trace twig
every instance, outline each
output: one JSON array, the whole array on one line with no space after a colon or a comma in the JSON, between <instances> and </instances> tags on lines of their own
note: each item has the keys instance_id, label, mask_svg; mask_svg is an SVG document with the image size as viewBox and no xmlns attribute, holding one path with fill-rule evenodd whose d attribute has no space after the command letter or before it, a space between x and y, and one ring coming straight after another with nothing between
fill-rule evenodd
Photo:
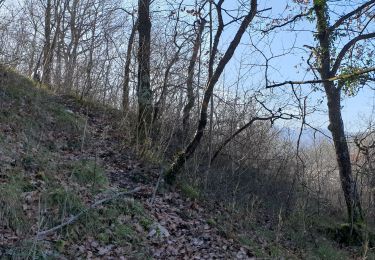
<instances>
[{"instance_id":1,"label":"twig","mask_svg":"<svg viewBox=\"0 0 375 260\"><path fill-rule=\"evenodd\" d=\"M86 116L84 128L82 139L81 146L81 152L83 152L84 145L86 133L88 121L88 107L86 107Z\"/></svg>"},{"instance_id":2,"label":"twig","mask_svg":"<svg viewBox=\"0 0 375 260\"><path fill-rule=\"evenodd\" d=\"M47 230L37 233L36 238L38 240L42 239L42 238L51 233L75 222L83 215L89 211L89 210L93 209L102 204L114 199L116 199L122 196L133 194L137 192L142 188L138 187L130 191L118 193L112 196L95 202L87 208L79 213L77 215L73 216L66 221L62 223L59 225Z\"/></svg>"},{"instance_id":3,"label":"twig","mask_svg":"<svg viewBox=\"0 0 375 260\"><path fill-rule=\"evenodd\" d=\"M160 184L161 179L164 177L164 171L165 173L164 169L162 169L158 178L154 191L152 197L150 201L150 204L153 205L156 195L158 189Z\"/></svg>"}]
</instances>

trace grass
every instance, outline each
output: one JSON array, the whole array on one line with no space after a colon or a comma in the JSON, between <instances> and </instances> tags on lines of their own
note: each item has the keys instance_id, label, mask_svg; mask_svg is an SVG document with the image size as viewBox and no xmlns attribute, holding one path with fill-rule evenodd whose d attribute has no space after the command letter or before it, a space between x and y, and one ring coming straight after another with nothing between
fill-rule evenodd
<instances>
[{"instance_id":1,"label":"grass","mask_svg":"<svg viewBox=\"0 0 375 260\"><path fill-rule=\"evenodd\" d=\"M83 204L77 193L73 190L65 188L51 187L50 189L46 190L42 196L42 200L46 206L46 210L54 208L57 209L58 216L64 217L65 216L75 215L84 209Z\"/></svg>"},{"instance_id":2,"label":"grass","mask_svg":"<svg viewBox=\"0 0 375 260\"><path fill-rule=\"evenodd\" d=\"M43 247L41 242L29 240L25 240L15 245L11 248L5 251L4 258L0 258L3 259L10 259L14 260L29 259L57 259L57 257L53 258L54 257L48 258L44 252Z\"/></svg>"},{"instance_id":3,"label":"grass","mask_svg":"<svg viewBox=\"0 0 375 260\"><path fill-rule=\"evenodd\" d=\"M119 241L120 243L123 241L132 241L133 239L137 240L137 237L135 233L134 229L131 225L125 224L117 223L114 225L113 232L113 237L115 241Z\"/></svg>"},{"instance_id":4,"label":"grass","mask_svg":"<svg viewBox=\"0 0 375 260\"><path fill-rule=\"evenodd\" d=\"M48 109L49 114L50 112L54 117L55 125L56 129L59 129L63 131L68 131L74 133L81 133L83 130L84 125L85 121L82 117L76 115L63 107L62 105L58 104L50 104L47 109Z\"/></svg>"},{"instance_id":5,"label":"grass","mask_svg":"<svg viewBox=\"0 0 375 260\"><path fill-rule=\"evenodd\" d=\"M0 83L0 164L2 165L0 177L0 225L7 232L15 236L18 242L14 244L10 239L5 248L0 245L0 259L58 259L63 258L76 259L74 248L77 244L84 247L89 240L97 241L101 245L114 245L126 249L123 254L132 259L149 259L146 235L153 221L140 202L119 199L111 201L87 212L75 223L65 227L47 240L37 242L30 240L39 225L42 231L55 226L86 209L94 201L101 197L97 193L108 188L109 183L104 170L98 161L89 159L76 161L81 158L80 149L85 120L76 113L66 109L62 102L74 102L74 100L63 100L53 95L30 80L12 71L8 71L6 80ZM116 111L93 103L82 101L82 106L89 106L94 112L101 113L107 111L109 116L117 116Z\"/></svg>"},{"instance_id":6,"label":"grass","mask_svg":"<svg viewBox=\"0 0 375 260\"><path fill-rule=\"evenodd\" d=\"M60 239L54 242L54 251L62 253L71 245L80 244L90 238L99 243L100 246L114 245L121 246L130 246L139 253L144 253L147 257L147 249L146 233L153 222L143 207L141 203L131 200L115 199L102 205L98 208L87 211L77 222L64 228L60 234ZM64 217L75 215L80 212L85 208L80 198L73 190L51 187L50 192L45 193L44 202L47 206L44 211L48 214L49 220L55 220L55 224L51 221L50 224L56 225L60 223Z\"/></svg>"},{"instance_id":7,"label":"grass","mask_svg":"<svg viewBox=\"0 0 375 260\"><path fill-rule=\"evenodd\" d=\"M228 212L221 210L221 214L211 214L208 220L209 225L216 227L222 235L228 237L229 235L241 244L250 249L256 258L265 259L277 259L281 258L292 259L353 259L353 257L364 259L374 259L375 250L371 247L370 238L368 238L368 244L360 247L356 246L346 246L339 243L327 232L327 228L338 227L341 219L324 216L311 216L306 213L302 214L298 210L287 217L283 216L283 222L278 222L276 217L265 222L262 218L261 214L257 214L257 219L245 217L241 212Z\"/></svg>"},{"instance_id":8,"label":"grass","mask_svg":"<svg viewBox=\"0 0 375 260\"><path fill-rule=\"evenodd\" d=\"M185 182L184 182L180 184L180 187L182 194L191 199L196 200L200 198L200 193L198 189L189 184Z\"/></svg>"},{"instance_id":9,"label":"grass","mask_svg":"<svg viewBox=\"0 0 375 260\"><path fill-rule=\"evenodd\" d=\"M317 241L317 246L312 249L310 258L312 259L333 260L341 260L350 259L350 256L345 251L341 250L340 250L329 241L320 239L321 240Z\"/></svg>"},{"instance_id":10,"label":"grass","mask_svg":"<svg viewBox=\"0 0 375 260\"><path fill-rule=\"evenodd\" d=\"M108 184L108 180L105 174L104 170L96 161L92 160L81 160L77 162L73 165L73 167L72 174L74 178L79 184L92 186L94 189L98 189L106 187Z\"/></svg>"},{"instance_id":11,"label":"grass","mask_svg":"<svg viewBox=\"0 0 375 260\"><path fill-rule=\"evenodd\" d=\"M14 230L18 233L25 233L29 227L29 224L23 213L23 207L22 194L25 183L22 178L18 177L12 177L12 179L9 183L5 184L0 184L0 223L5 226L7 226Z\"/></svg>"},{"instance_id":12,"label":"grass","mask_svg":"<svg viewBox=\"0 0 375 260\"><path fill-rule=\"evenodd\" d=\"M103 246L110 244L113 245L123 246L130 245L135 248L140 252L147 247L146 236L147 228L151 227L152 221L141 204L135 201L124 201L120 199L117 199L102 207L88 212L71 230L68 236L70 240L75 241L74 243L78 243L88 237L92 237ZM139 230L139 226L143 227L143 231Z\"/></svg>"}]
</instances>

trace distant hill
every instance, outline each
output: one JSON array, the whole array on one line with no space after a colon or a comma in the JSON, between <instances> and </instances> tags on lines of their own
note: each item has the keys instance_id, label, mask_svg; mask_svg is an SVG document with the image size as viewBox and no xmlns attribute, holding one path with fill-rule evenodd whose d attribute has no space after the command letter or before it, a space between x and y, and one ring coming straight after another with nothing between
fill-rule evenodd
<instances>
[{"instance_id":1,"label":"distant hill","mask_svg":"<svg viewBox=\"0 0 375 260\"><path fill-rule=\"evenodd\" d=\"M318 143L324 140L330 140L331 136L330 130L326 129L322 129L322 128L315 130L311 128L305 128L302 133L300 140L300 145L303 147L307 147L314 144L314 140ZM295 143L297 142L300 134L300 129L290 127L288 128L282 128L280 129L282 138L289 140Z\"/></svg>"}]
</instances>

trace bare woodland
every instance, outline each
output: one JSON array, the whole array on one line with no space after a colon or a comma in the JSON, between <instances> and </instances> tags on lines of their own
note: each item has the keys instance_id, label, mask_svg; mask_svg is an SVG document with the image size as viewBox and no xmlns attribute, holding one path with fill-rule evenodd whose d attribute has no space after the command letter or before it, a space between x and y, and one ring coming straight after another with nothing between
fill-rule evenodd
<instances>
[{"instance_id":1,"label":"bare woodland","mask_svg":"<svg viewBox=\"0 0 375 260\"><path fill-rule=\"evenodd\" d=\"M124 134L140 156L157 163L162 170L162 185L172 189L179 183L186 183L198 189L205 199L228 205L231 210L251 216L261 209L268 212L275 219L299 215L303 219L313 216L329 216L351 225L352 229L361 229L364 223L375 224L375 147L374 108L368 107L369 117L362 120L363 129L352 131L343 122L343 100L356 98L357 93L373 93L375 74L374 52L375 34L375 1L294 0L276 4L271 1L252 0L242 1L210 0L196 1L174 0L167 1L73 0L34 0L12 1L2 0L0 4L0 64L14 69L38 82L58 95L70 95L121 110L121 123ZM329 127L314 124L313 118L318 113Z\"/></svg>"}]
</instances>

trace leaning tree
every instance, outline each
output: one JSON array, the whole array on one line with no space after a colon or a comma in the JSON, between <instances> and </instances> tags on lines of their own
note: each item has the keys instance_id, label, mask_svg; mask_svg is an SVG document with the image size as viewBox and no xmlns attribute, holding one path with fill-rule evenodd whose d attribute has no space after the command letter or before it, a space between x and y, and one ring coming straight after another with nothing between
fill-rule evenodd
<instances>
[{"instance_id":1,"label":"leaning tree","mask_svg":"<svg viewBox=\"0 0 375 260\"><path fill-rule=\"evenodd\" d=\"M233 56L235 51L239 44L245 32L257 13L258 2L255 0L250 0L249 8L246 14L242 19L241 23L228 47L221 58L219 60L215 69L213 69L215 59L217 56L219 40L221 39L224 28L223 18L223 10L222 8L223 0L219 0L217 3L213 2L216 10L219 24L211 47L210 53L211 55L209 63L209 74L200 108L200 114L195 134L192 139L184 149L176 155L175 161L170 166L165 175L165 181L169 184L173 184L175 181L177 173L181 170L187 160L191 158L198 146L204 134L208 119L208 111L209 103L213 94L214 88L226 66Z\"/></svg>"}]
</instances>

